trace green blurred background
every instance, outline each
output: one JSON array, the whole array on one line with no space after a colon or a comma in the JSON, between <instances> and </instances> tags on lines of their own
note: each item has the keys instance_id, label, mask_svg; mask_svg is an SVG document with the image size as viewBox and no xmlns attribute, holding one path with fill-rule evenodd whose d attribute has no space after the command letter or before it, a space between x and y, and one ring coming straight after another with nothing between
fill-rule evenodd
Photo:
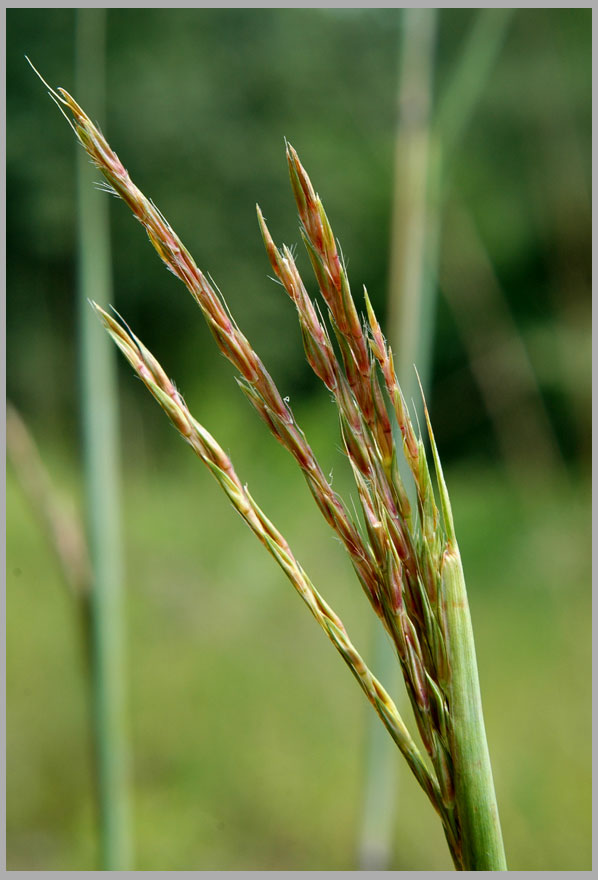
<instances>
[{"instance_id":1,"label":"green blurred background","mask_svg":"<svg viewBox=\"0 0 598 880\"><path fill-rule=\"evenodd\" d=\"M524 870L590 869L590 133L591 13L588 9L515 10L472 117L446 164L430 404L449 485L470 595L489 738L509 867ZM283 578L124 364L120 364L127 656L136 868L151 870L354 870L362 806L367 705L354 682ZM106 16L107 136L136 182L165 213L204 271L212 274L242 328L291 402L337 491L352 493L331 403L306 366L292 304L271 280L254 213L259 200L277 241L301 243L283 154L285 136L298 148L341 242L355 293L365 284L380 317L387 314L390 224L402 10L109 9ZM75 10L67 9L7 9L7 393L34 433L57 493L83 507L76 365L76 201L74 137L23 58L26 53L50 83L74 91ZM84 670L77 616L34 517L9 467L7 490L8 869L93 869L97 853ZM369 659L375 633L356 581L289 456L273 441L237 389L191 298L163 268L123 204L111 203L114 304L179 385L191 409L229 451L240 473ZM451 868L439 822L404 766L399 767L393 870ZM441 102L480 10L442 9L437 14L433 103Z\"/></svg>"}]
</instances>

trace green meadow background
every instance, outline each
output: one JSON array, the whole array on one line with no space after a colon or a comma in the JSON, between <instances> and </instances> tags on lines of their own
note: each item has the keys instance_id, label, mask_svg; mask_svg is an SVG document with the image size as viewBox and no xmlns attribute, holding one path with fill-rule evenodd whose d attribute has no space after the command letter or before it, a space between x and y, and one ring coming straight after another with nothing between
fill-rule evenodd
<instances>
[{"instance_id":1,"label":"green meadow background","mask_svg":"<svg viewBox=\"0 0 598 880\"><path fill-rule=\"evenodd\" d=\"M591 869L590 633L590 133L591 12L587 9L513 10L500 50L460 142L446 164L430 408L450 490L472 609L488 734L509 867L515 871ZM126 651L135 866L139 870L355 870L363 805L367 702L300 600L125 364L119 362ZM293 306L271 279L254 213L259 200L276 240L298 245L299 265L309 279L286 169L284 136L299 150L342 246L356 298L364 283L382 320L387 312L390 222L402 9L109 9L106 18L107 111L103 129L136 182L166 215L203 269L215 278L234 315L293 407L336 490L351 499L350 473L341 453L334 407L305 364ZM24 59L26 53L49 82L74 93L74 9L9 9L7 20L7 395L28 422L59 498L83 511L76 344L76 152L73 135ZM93 870L97 857L87 690L80 623L49 548L9 463L7 470L7 868L15 870ZM298 470L248 406L188 294L162 266L123 204L110 201L114 305L177 382L195 416L219 439L255 498L282 532L373 668L374 623L344 553L320 517ZM445 870L451 867L440 824L404 765L399 762L392 870ZM437 10L433 106L451 81L480 10ZM518 372L522 356L529 370L525 383Z\"/></svg>"}]
</instances>

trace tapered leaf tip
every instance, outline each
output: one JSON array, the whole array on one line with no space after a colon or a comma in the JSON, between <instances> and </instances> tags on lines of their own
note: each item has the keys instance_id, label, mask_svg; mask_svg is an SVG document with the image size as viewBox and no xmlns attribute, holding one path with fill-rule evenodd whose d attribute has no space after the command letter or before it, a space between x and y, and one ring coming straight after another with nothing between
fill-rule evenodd
<instances>
[{"instance_id":1,"label":"tapered leaf tip","mask_svg":"<svg viewBox=\"0 0 598 880\"><path fill-rule=\"evenodd\" d=\"M363 285L363 292L367 315L368 315L368 320L372 329L378 326L378 322L375 315L369 296L367 289L365 285Z\"/></svg>"},{"instance_id":2,"label":"tapered leaf tip","mask_svg":"<svg viewBox=\"0 0 598 880\"><path fill-rule=\"evenodd\" d=\"M416 367L414 367L422 398L423 409L434 462L440 497L441 507L446 534L450 543L456 544L456 539L451 504L435 439L420 377Z\"/></svg>"}]
</instances>

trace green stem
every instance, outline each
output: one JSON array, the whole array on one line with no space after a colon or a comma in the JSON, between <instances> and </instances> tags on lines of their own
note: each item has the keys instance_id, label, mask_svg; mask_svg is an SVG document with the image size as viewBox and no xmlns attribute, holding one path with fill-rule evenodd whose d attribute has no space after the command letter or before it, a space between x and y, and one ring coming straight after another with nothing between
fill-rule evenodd
<instances>
[{"instance_id":1,"label":"green stem","mask_svg":"<svg viewBox=\"0 0 598 880\"><path fill-rule=\"evenodd\" d=\"M449 696L451 719L451 753L454 765L455 793L461 836L463 865L465 870L506 871L507 868L483 715L472 626L460 557L455 544L453 550L450 544L443 561L443 599L448 637L447 644L451 674L449 688Z\"/></svg>"},{"instance_id":2,"label":"green stem","mask_svg":"<svg viewBox=\"0 0 598 880\"><path fill-rule=\"evenodd\" d=\"M456 539L451 504L427 409L424 407L425 416L436 473L443 521L447 541L442 563L442 583L439 597L450 673L447 691L450 717L449 740L455 785L455 802L459 828L461 869L466 870L482 870L503 871L507 868L483 715L473 632L462 565Z\"/></svg>"},{"instance_id":3,"label":"green stem","mask_svg":"<svg viewBox=\"0 0 598 880\"><path fill-rule=\"evenodd\" d=\"M108 200L94 190L95 173L85 153L78 147L79 318L80 340L81 405L90 555L93 571L90 610L92 717L100 838L100 861L102 870L125 870L130 867L129 810L127 737L125 733L122 593L117 396L114 354L89 305L89 299L108 305L111 295ZM79 9L77 13L76 50L77 94L100 114L103 105L105 9Z\"/></svg>"}]
</instances>

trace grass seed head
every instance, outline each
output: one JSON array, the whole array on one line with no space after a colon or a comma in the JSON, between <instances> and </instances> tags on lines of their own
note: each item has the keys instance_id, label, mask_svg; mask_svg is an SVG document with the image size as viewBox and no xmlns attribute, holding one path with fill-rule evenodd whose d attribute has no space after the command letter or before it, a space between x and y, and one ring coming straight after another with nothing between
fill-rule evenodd
<instances>
[{"instance_id":1,"label":"grass seed head","mask_svg":"<svg viewBox=\"0 0 598 880\"><path fill-rule=\"evenodd\" d=\"M459 777L470 743L456 735L452 715L455 699L467 706L472 692L462 671L472 656L466 601L450 503L425 401L424 409L440 497L441 522L423 443L415 432L396 375L392 353L385 340L366 290L367 337L361 324L342 259L322 203L291 144L285 145L291 183L302 225L302 235L341 355L337 358L327 327L307 292L289 248L277 249L258 206L258 220L271 267L297 308L305 352L312 369L335 396L345 450L353 470L365 524L359 527L343 501L332 489L291 410L253 348L232 319L221 296L208 281L162 214L134 183L103 135L68 92L49 89L51 96L66 115L80 143L104 175L110 189L122 198L142 225L164 264L182 281L200 307L221 352L237 367L241 388L273 434L299 463L319 510L342 541L365 593L396 645L421 737L434 769L428 769L392 701L349 640L343 624L314 588L281 534L264 515L237 476L230 459L207 430L189 413L186 403L153 355L124 324L93 304L109 334L180 433L212 473L234 507L278 563L352 671L440 815L457 866L464 867L462 832L469 848L476 837L475 816L486 820L491 784L478 802L464 790ZM402 434L402 449L416 487L417 511L412 511L398 468L398 454L383 388ZM476 753L487 774L489 765L484 756L482 715L473 699L470 722L476 727ZM501 866L496 835L487 839Z\"/></svg>"}]
</instances>

